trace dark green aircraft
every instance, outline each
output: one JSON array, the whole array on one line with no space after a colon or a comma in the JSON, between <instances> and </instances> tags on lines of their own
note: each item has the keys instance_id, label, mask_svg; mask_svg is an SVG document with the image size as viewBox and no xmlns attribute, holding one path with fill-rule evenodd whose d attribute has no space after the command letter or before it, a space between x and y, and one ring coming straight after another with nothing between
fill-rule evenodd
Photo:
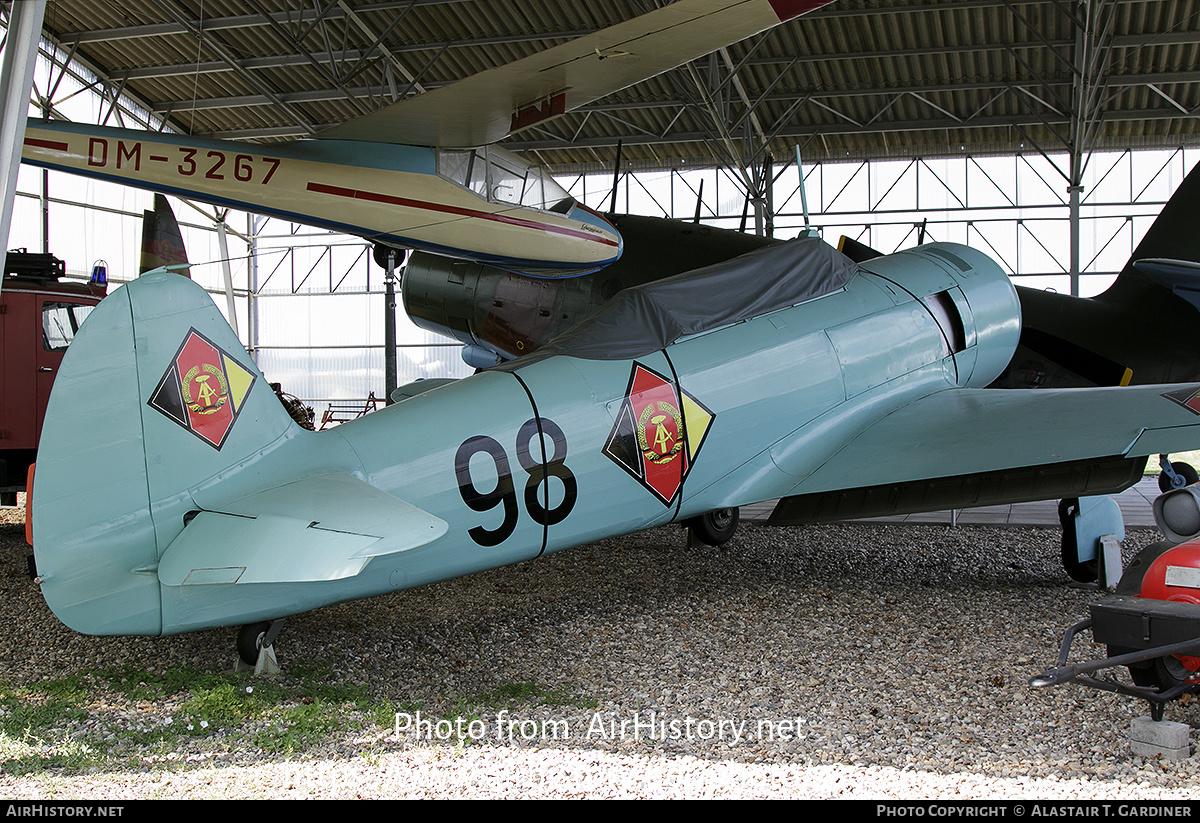
<instances>
[{"instance_id":1,"label":"dark green aircraft","mask_svg":"<svg viewBox=\"0 0 1200 823\"><path fill-rule=\"evenodd\" d=\"M625 251L620 260L593 274L570 278L536 279L487 265L417 251L410 255L400 283L404 309L417 325L464 342L463 358L471 366L486 368L536 350L615 296L621 290L727 260L774 242L767 238L680 220L629 215L605 215L624 237Z\"/></svg>"}]
</instances>

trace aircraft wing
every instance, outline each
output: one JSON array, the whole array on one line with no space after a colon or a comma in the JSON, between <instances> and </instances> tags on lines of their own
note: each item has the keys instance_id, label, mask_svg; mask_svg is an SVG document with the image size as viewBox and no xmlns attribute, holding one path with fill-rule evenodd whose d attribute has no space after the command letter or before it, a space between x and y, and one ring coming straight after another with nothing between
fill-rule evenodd
<instances>
[{"instance_id":1,"label":"aircraft wing","mask_svg":"<svg viewBox=\"0 0 1200 823\"><path fill-rule=\"evenodd\" d=\"M990 389L952 389L929 395L888 415L859 434L809 476L797 490L799 494L845 489L847 475L863 481L855 484L876 486L1116 456L1138 457L1200 448L1200 384L1170 384L1127 387L1010 390Z\"/></svg>"},{"instance_id":2,"label":"aircraft wing","mask_svg":"<svg viewBox=\"0 0 1200 823\"><path fill-rule=\"evenodd\" d=\"M472 76L322 131L316 137L425 146L470 148L494 143L513 131L539 123L827 4L832 0L679 0L665 7L517 61Z\"/></svg>"}]
</instances>

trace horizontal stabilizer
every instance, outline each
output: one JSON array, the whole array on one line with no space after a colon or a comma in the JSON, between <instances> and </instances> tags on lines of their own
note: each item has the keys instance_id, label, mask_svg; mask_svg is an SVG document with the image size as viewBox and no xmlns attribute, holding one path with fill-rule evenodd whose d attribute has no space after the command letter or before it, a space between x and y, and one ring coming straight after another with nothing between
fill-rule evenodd
<instances>
[{"instance_id":1,"label":"horizontal stabilizer","mask_svg":"<svg viewBox=\"0 0 1200 823\"><path fill-rule=\"evenodd\" d=\"M395 553L425 545L448 531L446 522L345 473L306 479L262 491L220 507L221 511L204 511L197 513L164 553L157 573L162 584L171 586L232 583L286 583L336 580L358 575L372 557Z\"/></svg>"},{"instance_id":2,"label":"horizontal stabilizer","mask_svg":"<svg viewBox=\"0 0 1200 823\"><path fill-rule=\"evenodd\" d=\"M455 382L460 378L421 378L399 387L392 392L391 399L393 403L397 402L426 393Z\"/></svg>"},{"instance_id":3,"label":"horizontal stabilizer","mask_svg":"<svg viewBox=\"0 0 1200 823\"><path fill-rule=\"evenodd\" d=\"M1132 263L1136 269L1200 310L1200 263L1181 260L1155 259L1142 259Z\"/></svg>"}]
</instances>

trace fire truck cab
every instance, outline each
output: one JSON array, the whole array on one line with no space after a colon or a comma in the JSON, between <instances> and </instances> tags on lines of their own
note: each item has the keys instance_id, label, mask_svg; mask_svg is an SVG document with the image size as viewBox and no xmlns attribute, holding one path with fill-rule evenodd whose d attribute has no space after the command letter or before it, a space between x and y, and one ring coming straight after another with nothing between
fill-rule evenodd
<instances>
[{"instance_id":1,"label":"fire truck cab","mask_svg":"<svg viewBox=\"0 0 1200 823\"><path fill-rule=\"evenodd\" d=\"M20 250L7 252L0 296L0 505L16 506L18 491L24 491L28 467L34 462L37 445L52 384L66 350L83 319L106 294L106 278L97 271L89 284L66 281L64 263L50 254L30 253Z\"/></svg>"}]
</instances>

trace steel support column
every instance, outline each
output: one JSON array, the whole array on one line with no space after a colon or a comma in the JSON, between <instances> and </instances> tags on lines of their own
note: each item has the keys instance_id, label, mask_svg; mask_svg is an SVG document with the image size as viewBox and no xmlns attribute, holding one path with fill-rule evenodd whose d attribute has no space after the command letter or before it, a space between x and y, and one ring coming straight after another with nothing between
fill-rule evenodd
<instances>
[{"instance_id":1,"label":"steel support column","mask_svg":"<svg viewBox=\"0 0 1200 823\"><path fill-rule=\"evenodd\" d=\"M258 360L259 341L258 290L260 288L258 263L259 253L259 232L266 219L247 213L247 233L250 239L249 255L247 265L248 292L247 297L247 348L252 360L257 364Z\"/></svg>"},{"instance_id":2,"label":"steel support column","mask_svg":"<svg viewBox=\"0 0 1200 823\"><path fill-rule=\"evenodd\" d=\"M227 308L229 323L235 335L238 335L238 326L235 297L233 285L229 249L227 238L227 228L226 219L230 210L219 211L216 225L218 237L218 241L221 257L223 280L225 288Z\"/></svg>"},{"instance_id":3,"label":"steel support column","mask_svg":"<svg viewBox=\"0 0 1200 823\"><path fill-rule=\"evenodd\" d=\"M1076 182L1067 189L1070 196L1069 210L1070 278L1070 295L1075 296L1080 296L1080 203L1083 187ZM1077 174L1074 168L1075 162L1073 157L1072 180L1079 181Z\"/></svg>"},{"instance_id":4,"label":"steel support column","mask_svg":"<svg viewBox=\"0 0 1200 823\"><path fill-rule=\"evenodd\" d=\"M397 252L395 249L388 249L385 282L385 312L384 316L385 350L384 366L385 376L385 406L393 403L392 395L398 384L396 334L396 297L395 293L396 277L395 273Z\"/></svg>"},{"instance_id":5,"label":"steel support column","mask_svg":"<svg viewBox=\"0 0 1200 823\"><path fill-rule=\"evenodd\" d=\"M30 0L12 3L0 72L0 173L0 241L0 273L6 254L22 147L43 20L46 7L46 0Z\"/></svg>"}]
</instances>

